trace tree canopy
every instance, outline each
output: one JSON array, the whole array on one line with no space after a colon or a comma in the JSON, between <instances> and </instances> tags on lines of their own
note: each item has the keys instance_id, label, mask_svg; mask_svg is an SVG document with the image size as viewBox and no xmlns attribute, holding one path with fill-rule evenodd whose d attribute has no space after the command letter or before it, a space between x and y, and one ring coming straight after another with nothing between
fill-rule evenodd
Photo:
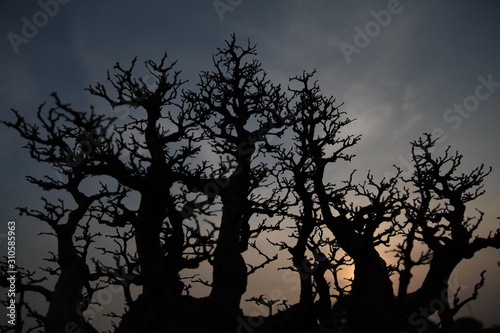
<instances>
[{"instance_id":1,"label":"tree canopy","mask_svg":"<svg viewBox=\"0 0 500 333\"><path fill-rule=\"evenodd\" d=\"M481 210L470 218L466 207L484 193L482 186L491 169L481 165L468 172L461 171L462 156L448 148L441 155L436 152L436 139L426 133L411 143L413 173L406 179L398 168L391 178L378 179L371 173L358 185L352 175L346 179L335 179L334 169L355 158L350 149L360 141L362 135L345 133L352 122L337 99L323 94L312 70L292 77L285 87L270 80L257 57L256 46L248 42L240 45L233 35L213 56L213 70L201 72L195 88L185 88L185 80L166 54L158 61L146 60L145 67L154 84L135 74L137 58L128 67L117 63L105 82L88 86L87 92L108 102L111 108L128 108L128 115L120 120L105 110L79 111L52 93L52 105L42 103L36 113L36 122L28 122L20 112L13 110L14 119L1 121L27 141L25 146L33 160L50 165L59 174L26 178L44 191L60 193L59 201L42 198L43 210L22 207L19 214L46 222L57 243L57 252L51 253L43 273L28 267L20 271L17 284L19 321L15 327L4 325L2 331L99 332L88 316L99 292L111 287L123 294L123 312L106 314L115 319L110 332L307 332L323 330L350 330L354 332L421 332L432 329L429 316L439 314L441 332L453 332L456 312L468 302L476 298L485 278L483 271L471 297L464 299L449 294L449 278L459 263L488 247L500 248L500 233L497 228L484 238L475 231L486 216ZM279 269L289 270L300 280L299 301L295 305L266 294L243 299L252 274L278 260L278 253L290 259L290 265ZM240 308L246 300L269 308L268 318L248 317ZM414 291L408 288L416 266L426 266L424 281ZM36 309L29 295L40 293L48 306ZM355 272L347 282L339 274L349 265ZM197 285L210 290L204 298L191 293ZM396 257L396 265L386 263L388 254ZM198 275L201 267L210 272L208 276ZM392 276L397 276L398 286L393 286Z\"/></svg>"}]
</instances>

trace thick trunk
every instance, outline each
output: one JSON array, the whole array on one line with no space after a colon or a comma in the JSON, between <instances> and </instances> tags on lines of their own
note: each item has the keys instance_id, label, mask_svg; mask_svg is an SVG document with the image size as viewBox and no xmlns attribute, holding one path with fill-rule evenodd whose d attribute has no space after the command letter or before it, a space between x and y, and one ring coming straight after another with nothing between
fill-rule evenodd
<instances>
[{"instance_id":1,"label":"thick trunk","mask_svg":"<svg viewBox=\"0 0 500 333\"><path fill-rule=\"evenodd\" d=\"M410 332L421 330L427 327L427 318L435 312L440 316L443 326L443 332L454 332L454 326L453 318L450 312L448 297L448 281L451 274L460 261L460 257L456 255L453 251L442 251L434 253L428 272L420 288L416 291L408 295L406 305L399 311L403 312L401 327L406 329Z\"/></svg>"},{"instance_id":2,"label":"thick trunk","mask_svg":"<svg viewBox=\"0 0 500 333\"><path fill-rule=\"evenodd\" d=\"M147 193L149 194L142 194L137 220L135 224L135 238L141 270L141 274L144 279L143 292L148 298L154 295L157 297L151 297L151 302L159 301L158 293L161 289L163 283L162 278L164 271L164 256L160 241L160 237L161 227L166 217L165 198L157 193L156 195Z\"/></svg>"},{"instance_id":3,"label":"thick trunk","mask_svg":"<svg viewBox=\"0 0 500 333\"><path fill-rule=\"evenodd\" d=\"M220 189L221 200L223 205L221 223L216 247L213 260L213 278L211 292L209 296L207 313L209 317L209 332L230 332L235 330L238 325L237 317L242 315L240 304L242 296L246 290L248 277L246 264L242 254L247 245L240 242L249 240L242 236L244 219L249 219L248 200L251 174L251 157L254 151L253 145L240 156L237 168L231 176L226 186Z\"/></svg>"},{"instance_id":4,"label":"thick trunk","mask_svg":"<svg viewBox=\"0 0 500 333\"><path fill-rule=\"evenodd\" d=\"M300 293L299 304L300 311L296 314L297 318L296 319L301 321L301 327L305 329L309 329L316 324L316 316L314 310L314 306L313 283L311 274L312 270L311 266L308 261L304 255L301 265L299 269L300 279Z\"/></svg>"},{"instance_id":5,"label":"thick trunk","mask_svg":"<svg viewBox=\"0 0 500 333\"><path fill-rule=\"evenodd\" d=\"M217 329L230 329L235 323L237 317L240 313L240 304L241 298L246 290L247 282L247 270L245 262L240 252L240 239L243 205L237 196L229 196L224 200L224 206L222 219L217 246L214 254L213 267L213 280L212 289L209 298L209 310L214 332L218 332Z\"/></svg>"},{"instance_id":6,"label":"thick trunk","mask_svg":"<svg viewBox=\"0 0 500 333\"><path fill-rule=\"evenodd\" d=\"M313 298L313 289L312 278L310 274L305 272L301 272L300 275L301 280L300 287L301 285L299 302L303 307L308 308L312 308L314 299Z\"/></svg>"},{"instance_id":7,"label":"thick trunk","mask_svg":"<svg viewBox=\"0 0 500 333\"><path fill-rule=\"evenodd\" d=\"M328 269L330 263L326 259L318 262L316 269L313 274L316 285L316 290L319 296L318 300L315 304L315 311L317 320L323 327L331 329L336 329L334 319L332 315L332 306L330 294L330 287L325 277L325 274Z\"/></svg>"},{"instance_id":8,"label":"thick trunk","mask_svg":"<svg viewBox=\"0 0 500 333\"><path fill-rule=\"evenodd\" d=\"M298 231L297 242L295 246L290 249L294 266L300 276L301 282L299 303L304 311L304 321L310 321L315 322L313 304L314 306L312 275L317 267L312 267L306 257L306 251L309 238L315 227L313 216L314 216L313 201L311 193L308 192L303 181L303 174L297 171L295 174L295 189L303 203L301 218L300 223L297 227Z\"/></svg>"},{"instance_id":9,"label":"thick trunk","mask_svg":"<svg viewBox=\"0 0 500 333\"><path fill-rule=\"evenodd\" d=\"M289 250L292 256L292 260L294 267L299 275L300 279L300 291L298 308L301 309L295 315L294 320L301 320L301 326L305 329L309 329L315 325L316 321L316 317L314 311L314 300L312 275L315 269L315 268L309 261L306 256L306 248L309 236L314 228L311 220L303 217L302 225L299 229L299 233L296 245ZM308 215L304 212L304 216Z\"/></svg>"},{"instance_id":10,"label":"thick trunk","mask_svg":"<svg viewBox=\"0 0 500 333\"><path fill-rule=\"evenodd\" d=\"M453 256L448 254L443 252L444 253L434 253L433 257L430 264L428 272L419 290L414 293L414 299L419 302L418 306L425 306L435 298L441 298L443 293L447 292L448 284L448 280L455 267L461 261Z\"/></svg>"},{"instance_id":11,"label":"thick trunk","mask_svg":"<svg viewBox=\"0 0 500 333\"><path fill-rule=\"evenodd\" d=\"M348 309L348 325L356 332L395 332L395 314L396 302L392 285L386 263L373 246L373 239L369 235L360 234L354 230L348 218L338 219L334 218L330 206L330 199L323 184L324 165L319 165L317 174L314 181L322 212L328 227L336 238L340 246L354 261L355 269Z\"/></svg>"},{"instance_id":12,"label":"thick trunk","mask_svg":"<svg viewBox=\"0 0 500 333\"><path fill-rule=\"evenodd\" d=\"M61 272L52 294L46 320L45 328L48 333L57 333L69 331L76 331L84 333L89 331L85 327L85 322L80 308L83 286L88 281L89 275L89 271L87 266L82 258L75 251L72 239L73 233L63 226L57 231L58 241L59 264Z\"/></svg>"},{"instance_id":13,"label":"thick trunk","mask_svg":"<svg viewBox=\"0 0 500 333\"><path fill-rule=\"evenodd\" d=\"M135 238L142 276L144 281L142 293L134 303L130 310L125 315L117 332L157 332L164 331L168 324L168 315L181 294L182 290L182 284L179 279L178 272L178 267L172 264L167 265L160 240L161 227L167 216L166 202L169 198L158 191L149 191L142 194L137 219L135 223Z\"/></svg>"},{"instance_id":14,"label":"thick trunk","mask_svg":"<svg viewBox=\"0 0 500 333\"><path fill-rule=\"evenodd\" d=\"M295 268L299 274L301 281L301 285L299 303L303 306L307 308L313 306L313 302L312 277L313 269L311 265L307 259L305 254L306 250L307 240L309 236L312 231L312 227L305 223L301 230L300 228L297 244L289 251L292 255L292 260Z\"/></svg>"},{"instance_id":15,"label":"thick trunk","mask_svg":"<svg viewBox=\"0 0 500 333\"><path fill-rule=\"evenodd\" d=\"M354 277L351 294L349 309L349 325L353 328L355 332L395 332L396 329L395 324L396 319L395 314L395 310L396 302L386 264L375 249L371 247L366 247L359 252L359 255L354 257L355 265Z\"/></svg>"},{"instance_id":16,"label":"thick trunk","mask_svg":"<svg viewBox=\"0 0 500 333\"><path fill-rule=\"evenodd\" d=\"M348 302L346 307L348 314L348 324L355 332L397 332L396 299L394 293L389 271L385 262L373 246L372 241L357 233L343 223L331 223L327 225L337 239L341 247L354 261L354 276Z\"/></svg>"}]
</instances>

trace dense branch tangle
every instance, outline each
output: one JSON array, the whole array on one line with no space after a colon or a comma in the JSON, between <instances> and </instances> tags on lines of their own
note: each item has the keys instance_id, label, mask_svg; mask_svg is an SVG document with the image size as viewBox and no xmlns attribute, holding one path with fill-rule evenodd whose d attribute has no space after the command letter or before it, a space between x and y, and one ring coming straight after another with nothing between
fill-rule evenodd
<instances>
[{"instance_id":1,"label":"dense branch tangle","mask_svg":"<svg viewBox=\"0 0 500 333\"><path fill-rule=\"evenodd\" d=\"M106 84L89 85L88 92L107 101L111 108L128 108L130 112L122 121L94 112L77 111L53 94L54 106L40 105L33 125L14 110L15 122L2 121L25 138L31 158L48 164L58 171L58 178L47 176L41 179L29 176L28 180L43 190L67 193L58 200L43 199L43 209L21 208L21 214L46 222L59 245L44 272L58 279L52 291L29 271L24 272L18 289L23 296L19 306L36 322L33 327L59 333L71 321L82 332L96 331L81 313L95 302L93 295L112 285L121 287L124 294L125 314L109 313L120 320L114 332L238 332L253 319L244 317L240 309L243 295L247 291L248 277L279 258L261 245L266 243L288 251L291 271L300 279L299 303L294 305L262 295L247 298L268 307L270 316L253 330L257 331L308 331L320 325L334 330L346 320L334 317L331 298L336 298L335 312L347 312L347 324L353 331L418 332L414 322L426 323L430 312L419 312L447 293L448 279L458 263L487 247L500 248L499 230L484 238L475 235L484 213L475 218L466 217L466 205L483 194L482 183L490 171L481 165L467 174L457 175L462 157L447 150L443 156L433 156L435 141L429 134L412 143L414 174L406 180L399 169L392 178L377 180L371 171L360 185L354 182L354 172L346 179L337 179L336 169L355 158L348 150L359 142L360 135L344 134L353 120L347 117L343 104L323 95L312 71L291 78L285 91L270 81L256 58L256 47L249 42L241 47L233 36L213 56L213 70L201 72L197 86L189 91L165 53L159 62L145 61L147 75L137 79L135 58L127 68L117 63ZM485 279L483 273L471 296L461 301L455 293L452 304L445 301L439 314L444 331L453 329L453 315L469 301L475 299ZM45 316L25 302L25 293L40 292L50 305ZM408 290L414 267L430 265L423 282L416 290ZM341 282L341 271L348 266L354 266L354 276ZM193 290L200 285L211 290L207 297L195 297ZM396 255L396 266L385 263L387 249ZM395 294L390 277L396 273L400 280ZM273 305L281 302L285 309L272 314ZM208 274L199 267L209 267Z\"/></svg>"}]
</instances>

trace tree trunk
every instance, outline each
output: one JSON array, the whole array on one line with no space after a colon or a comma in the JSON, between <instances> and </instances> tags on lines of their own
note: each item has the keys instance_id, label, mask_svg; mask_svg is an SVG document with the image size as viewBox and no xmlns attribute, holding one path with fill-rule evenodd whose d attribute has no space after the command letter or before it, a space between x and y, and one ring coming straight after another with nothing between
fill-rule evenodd
<instances>
[{"instance_id":1,"label":"tree trunk","mask_svg":"<svg viewBox=\"0 0 500 333\"><path fill-rule=\"evenodd\" d=\"M348 312L349 312L349 326L353 328L355 332L395 332L396 328L396 321L395 312L396 300L393 291L386 264L375 249L370 246L365 246L353 257L355 264L354 276Z\"/></svg>"},{"instance_id":2,"label":"tree trunk","mask_svg":"<svg viewBox=\"0 0 500 333\"><path fill-rule=\"evenodd\" d=\"M299 171L294 174L296 179L295 190L299 195L303 203L301 218L298 227L297 243L291 250L293 264L300 276L300 292L299 303L301 307L303 320L307 329L316 324L316 316L314 313L314 306L313 287L312 276L317 268L312 266L306 257L306 252L308 240L315 227L313 216L314 216L313 201L311 195L307 190L303 181L303 176Z\"/></svg>"},{"instance_id":3,"label":"tree trunk","mask_svg":"<svg viewBox=\"0 0 500 333\"><path fill-rule=\"evenodd\" d=\"M85 327L85 323L80 306L81 302L82 292L84 284L88 282L89 275L89 271L87 266L83 259L75 252L73 241L73 232L65 225L61 225L57 230L59 262L61 272L53 291L46 319L45 328L48 333L57 333L71 331L88 332Z\"/></svg>"},{"instance_id":4,"label":"tree trunk","mask_svg":"<svg viewBox=\"0 0 500 333\"><path fill-rule=\"evenodd\" d=\"M289 250L292 255L292 259L294 266L300 277L300 285L301 283L299 303L306 308L313 306L313 301L312 276L313 270L309 262L306 257L306 251L307 239L312 231L312 224L308 224L304 221L304 227L300 229L297 244Z\"/></svg>"},{"instance_id":5,"label":"tree trunk","mask_svg":"<svg viewBox=\"0 0 500 333\"><path fill-rule=\"evenodd\" d=\"M176 301L180 298L182 291L182 284L179 279L178 268L174 264L167 265L160 241L161 228L167 216L167 204L168 196L162 195L160 191L150 191L142 194L137 219L134 225L135 229L135 238L142 276L144 280L142 293L124 316L117 332L137 333L142 332L163 332L168 325L168 318Z\"/></svg>"},{"instance_id":6,"label":"tree trunk","mask_svg":"<svg viewBox=\"0 0 500 333\"><path fill-rule=\"evenodd\" d=\"M208 311L212 322L211 324L213 332L225 332L221 329L230 329L236 324L236 320L240 312L240 306L241 298L246 290L247 282L247 270L245 262L240 252L240 237L242 221L242 213L244 206L241 199L236 195L228 195L223 197L223 202L224 206L220 230L217 243L217 247L214 253L213 268L213 278L212 289L209 298L209 307Z\"/></svg>"},{"instance_id":7,"label":"tree trunk","mask_svg":"<svg viewBox=\"0 0 500 333\"><path fill-rule=\"evenodd\" d=\"M448 281L451 274L461 260L457 250L452 249L445 251L435 251L429 267L428 272L420 288L416 291L408 295L404 309L405 313L401 327L408 327L414 331L422 330L427 324L427 318L432 314L437 312L441 319L443 327L443 332L454 332L454 322L450 310L448 299Z\"/></svg>"},{"instance_id":8,"label":"tree trunk","mask_svg":"<svg viewBox=\"0 0 500 333\"><path fill-rule=\"evenodd\" d=\"M325 277L326 272L330 263L326 260L319 261L317 265L316 269L313 274L316 285L316 290L319 296L318 301L314 304L316 316L319 323L322 326L329 329L336 329L334 319L332 315L332 306L330 292L330 287Z\"/></svg>"},{"instance_id":9,"label":"tree trunk","mask_svg":"<svg viewBox=\"0 0 500 333\"><path fill-rule=\"evenodd\" d=\"M344 221L339 223L328 223L327 225L337 239L341 247L354 261L354 276L348 301L346 306L348 314L348 325L356 332L396 332L397 323L396 308L396 301L389 272L386 264L372 244L370 237L366 238L347 226Z\"/></svg>"}]
</instances>

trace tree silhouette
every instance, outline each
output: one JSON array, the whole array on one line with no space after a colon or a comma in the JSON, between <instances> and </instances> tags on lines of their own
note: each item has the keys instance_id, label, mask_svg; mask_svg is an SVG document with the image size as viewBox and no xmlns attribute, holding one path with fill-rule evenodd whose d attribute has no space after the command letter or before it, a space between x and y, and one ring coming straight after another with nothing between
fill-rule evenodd
<instances>
[{"instance_id":1,"label":"tree silhouette","mask_svg":"<svg viewBox=\"0 0 500 333\"><path fill-rule=\"evenodd\" d=\"M214 72L202 72L198 85L199 90L186 92L185 96L191 111L191 119L198 122L202 138L206 140L218 156L220 162L215 165L204 164L195 175L188 175L184 180L189 187L206 195L211 199L216 195L220 197L221 205L221 219L216 248L212 259L213 273L212 289L208 300L210 316L216 322L231 323L239 315L241 298L247 287L247 269L242 253L248 250L249 239L262 231L266 227L259 225L252 229L250 222L252 215L262 210L265 204L257 198L251 197L252 193L264 184L269 174L269 168L264 162L254 163L259 153L258 143L265 142L270 131L283 126L281 116L284 103L284 99L279 87L270 83L257 60L246 61L248 57L256 55L254 46L239 47L233 37L225 49L220 49L214 57ZM231 328L236 322L225 328Z\"/></svg>"},{"instance_id":2,"label":"tree silhouette","mask_svg":"<svg viewBox=\"0 0 500 333\"><path fill-rule=\"evenodd\" d=\"M19 208L20 214L46 222L57 241L57 252L50 255L44 277L22 269L17 281L18 314L26 314L15 326L1 327L6 332L34 331L43 326L46 332L98 332L84 313L97 303L96 296L103 289L117 286L124 296L123 313L107 313L116 320L112 332L305 332L321 328L355 331L420 332L431 326L427 318L437 311L443 333L454 331L454 316L463 305L478 297L478 290L484 283L484 272L470 297L460 301L457 290L449 303L448 281L457 264L487 247L500 248L499 230L484 238L474 234L485 215L481 211L475 219L466 216L466 204L483 194L482 183L490 171L482 165L468 173L459 173L462 156L447 149L442 157L434 155L436 140L427 134L412 143L414 174L406 180L399 169L393 177L377 181L371 172L362 184L354 183L354 173L347 179L332 179L332 170L355 157L348 150L360 141L360 136L342 134L354 120L348 118L334 98L324 96L314 78L315 71L291 78L287 90L271 82L256 57L256 47L249 42L241 47L233 36L213 56L214 70L201 73L196 88L182 89L185 82L165 54L158 62L146 61L144 66L156 84L152 85L136 75L136 59L127 67L117 64L107 76L108 83L89 86L86 90L117 108L129 109L126 119L119 119L94 111L78 111L52 94L54 106L40 105L35 123L30 123L14 109L15 120L1 122L20 133L33 160L51 165L60 177L27 178L44 191L62 193L58 199L43 198L43 209ZM277 250L288 250L292 270L300 280L299 303L290 306L286 300L260 295L246 299L268 307L269 317L256 319L242 315L241 305L251 274L278 259ZM413 267L429 266L423 282L414 292L409 290ZM32 307L29 293L40 293L48 304L46 310ZM194 297L190 290L199 283L211 289L207 297ZM288 238L274 242L267 235L283 234L283 230L292 230ZM342 270L353 265L355 274L347 281L342 280ZM199 276L198 268L210 266L211 276ZM394 267L385 262L389 252L398 259ZM395 273L400 279L395 293L391 278Z\"/></svg>"},{"instance_id":3,"label":"tree silhouette","mask_svg":"<svg viewBox=\"0 0 500 333\"><path fill-rule=\"evenodd\" d=\"M482 323L476 319L472 317L461 317L456 320L457 332L465 332L476 331L482 329L483 327Z\"/></svg>"}]
</instances>

